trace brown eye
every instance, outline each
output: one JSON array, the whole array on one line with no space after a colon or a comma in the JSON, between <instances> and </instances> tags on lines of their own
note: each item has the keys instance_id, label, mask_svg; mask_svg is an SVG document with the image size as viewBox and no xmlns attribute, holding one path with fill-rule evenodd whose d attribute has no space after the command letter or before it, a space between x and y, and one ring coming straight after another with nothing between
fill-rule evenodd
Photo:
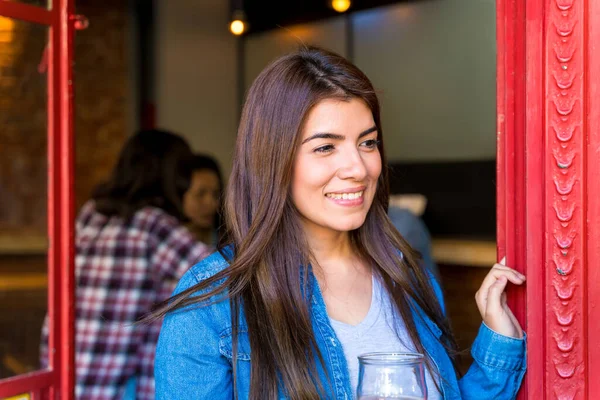
<instances>
[{"instance_id":1,"label":"brown eye","mask_svg":"<svg viewBox=\"0 0 600 400\"><path fill-rule=\"evenodd\" d=\"M361 143L361 146L371 150L376 148L380 143L380 140L370 139Z\"/></svg>"},{"instance_id":2,"label":"brown eye","mask_svg":"<svg viewBox=\"0 0 600 400\"><path fill-rule=\"evenodd\" d=\"M333 145L325 145L314 149L315 154L316 153L320 153L323 154L330 153L332 150L333 152L334 147Z\"/></svg>"}]
</instances>

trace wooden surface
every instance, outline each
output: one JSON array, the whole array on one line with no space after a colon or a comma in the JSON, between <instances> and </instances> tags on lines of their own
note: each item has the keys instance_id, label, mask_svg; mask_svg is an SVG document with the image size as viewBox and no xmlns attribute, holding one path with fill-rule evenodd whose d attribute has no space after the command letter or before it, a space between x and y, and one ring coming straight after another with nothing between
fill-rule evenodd
<instances>
[{"instance_id":1,"label":"wooden surface","mask_svg":"<svg viewBox=\"0 0 600 400\"><path fill-rule=\"evenodd\" d=\"M475 301L475 295L488 271L484 268L447 265L441 264L439 267L444 295L446 304L447 315L449 319L460 349L463 353L459 363L459 369L465 374L472 361L469 350L476 336L482 320Z\"/></svg>"},{"instance_id":2,"label":"wooden surface","mask_svg":"<svg viewBox=\"0 0 600 400\"><path fill-rule=\"evenodd\" d=\"M496 243L493 241L484 241L450 238L433 238L432 243L432 251L433 257L438 264L455 265L462 266L490 268L496 261Z\"/></svg>"},{"instance_id":3,"label":"wooden surface","mask_svg":"<svg viewBox=\"0 0 600 400\"><path fill-rule=\"evenodd\" d=\"M0 327L0 379L37 369L39 360L39 344L42 323L47 309L47 263L45 254L29 254L15 255L1 254L0 259Z\"/></svg>"},{"instance_id":4,"label":"wooden surface","mask_svg":"<svg viewBox=\"0 0 600 400\"><path fill-rule=\"evenodd\" d=\"M10 235L4 235L0 234L0 255L11 255L9 254L17 255L28 254L32 255L39 254L45 254L48 249L48 242L47 237L39 234L32 234L24 235L20 234Z\"/></svg>"}]
</instances>

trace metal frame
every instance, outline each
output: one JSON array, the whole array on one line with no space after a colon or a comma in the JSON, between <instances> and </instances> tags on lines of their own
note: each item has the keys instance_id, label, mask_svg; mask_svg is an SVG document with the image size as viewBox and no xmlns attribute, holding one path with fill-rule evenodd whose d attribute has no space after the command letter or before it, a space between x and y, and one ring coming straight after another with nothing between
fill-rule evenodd
<instances>
[{"instance_id":1,"label":"metal frame","mask_svg":"<svg viewBox=\"0 0 600 400\"><path fill-rule=\"evenodd\" d=\"M76 21L74 14L74 0L53 0L53 6L51 10L4 0L0 0L0 15L39 24L49 26L48 57L48 159L49 164L48 177L48 234L50 241L48 256L48 308L50 324L49 347L49 370L36 372L14 377L0 381L0 397L6 397L28 392L32 394L34 399L39 398L42 393L48 392L51 399L59 398L67 400L74 398L74 297L74 155L72 74L74 25Z\"/></svg>"}]
</instances>

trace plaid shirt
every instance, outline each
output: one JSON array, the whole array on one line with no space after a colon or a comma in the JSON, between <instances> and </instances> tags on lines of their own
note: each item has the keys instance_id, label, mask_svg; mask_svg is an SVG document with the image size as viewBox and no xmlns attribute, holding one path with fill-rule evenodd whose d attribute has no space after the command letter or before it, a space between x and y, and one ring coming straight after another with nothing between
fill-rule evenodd
<instances>
[{"instance_id":1,"label":"plaid shirt","mask_svg":"<svg viewBox=\"0 0 600 400\"><path fill-rule=\"evenodd\" d=\"M196 241L188 231L174 218L158 208L147 207L138 211L128 223L117 217L109 218L95 211L93 202L88 202L82 209L76 224L76 277L77 281L76 322L76 398L89 400L121 399L126 383L132 377L136 377L137 384L136 399L154 399L154 380L153 369L155 349L162 321L157 321L151 324L133 324L138 319L149 311L154 304L169 297L182 274L209 253L210 247ZM43 330L41 358L43 364L47 364L47 346L48 328L46 319Z\"/></svg>"}]
</instances>

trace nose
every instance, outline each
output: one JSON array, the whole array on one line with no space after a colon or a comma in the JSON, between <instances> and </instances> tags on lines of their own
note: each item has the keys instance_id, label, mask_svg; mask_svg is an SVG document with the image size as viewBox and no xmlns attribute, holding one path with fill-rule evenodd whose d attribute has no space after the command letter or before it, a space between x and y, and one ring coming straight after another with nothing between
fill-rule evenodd
<instances>
[{"instance_id":1,"label":"nose","mask_svg":"<svg viewBox=\"0 0 600 400\"><path fill-rule=\"evenodd\" d=\"M204 198L205 206L208 208L212 209L216 209L218 206L219 202L218 197L210 193L208 193Z\"/></svg>"},{"instance_id":2,"label":"nose","mask_svg":"<svg viewBox=\"0 0 600 400\"><path fill-rule=\"evenodd\" d=\"M361 181L364 180L367 175L367 170L364 161L361 156L358 150L354 149L353 151L349 151L344 153L345 154L340 154L341 162L340 168L338 170L338 176L340 179Z\"/></svg>"}]
</instances>

